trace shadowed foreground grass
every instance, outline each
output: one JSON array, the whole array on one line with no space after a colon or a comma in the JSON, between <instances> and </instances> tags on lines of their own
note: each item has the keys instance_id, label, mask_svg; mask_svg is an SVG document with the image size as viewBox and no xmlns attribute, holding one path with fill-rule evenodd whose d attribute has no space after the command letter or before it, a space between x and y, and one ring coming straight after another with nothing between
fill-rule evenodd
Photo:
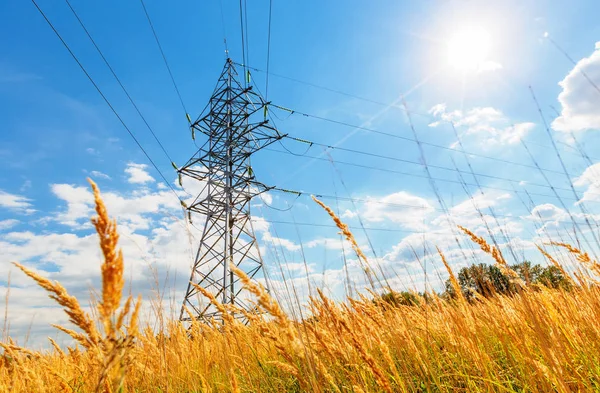
<instances>
[{"instance_id":1,"label":"shadowed foreground grass","mask_svg":"<svg viewBox=\"0 0 600 393\"><path fill-rule=\"evenodd\" d=\"M84 312L75 298L69 296L60 284L46 280L22 266L16 265L41 285L64 308L77 331L59 327L76 340L78 346L63 351L54 342L52 351L34 352L9 342L0 344L5 349L0 364L0 390L8 392L400 392L488 392L492 391L543 392L600 391L600 290L595 280L582 274L575 276L574 289L568 291L522 286L516 295L481 298L469 303L461 296L447 300L432 294L415 306L393 306L367 298L350 299L344 304L334 303L321 293L310 303L311 319L302 323L293 321L284 314L275 300L240 271L235 271L256 299L265 316L247 315L252 324L245 326L229 318L223 327L194 324L189 331L176 322L170 322L161 333L137 325L140 300L120 299L123 288L123 258L117 246L116 224L109 219L96 186L92 184L95 192L98 218L94 219L105 261L102 265L102 297L97 304L97 321ZM510 269L496 250L468 231L469 236L492 255L501 269ZM453 286L459 286L449 266L440 252ZM204 294L219 307L231 310L231 306L221 306L208 292ZM581 262L597 268L597 262L581 257ZM351 236L338 218L337 224L346 236ZM587 255L574 248L573 254Z\"/></svg>"}]
</instances>

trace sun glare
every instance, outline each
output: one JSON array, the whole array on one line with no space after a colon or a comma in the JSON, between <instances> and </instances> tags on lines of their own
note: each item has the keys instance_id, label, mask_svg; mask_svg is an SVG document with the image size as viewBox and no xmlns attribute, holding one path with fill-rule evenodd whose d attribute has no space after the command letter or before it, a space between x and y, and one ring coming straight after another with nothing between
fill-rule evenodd
<instances>
[{"instance_id":1,"label":"sun glare","mask_svg":"<svg viewBox=\"0 0 600 393\"><path fill-rule=\"evenodd\" d=\"M485 67L491 50L491 40L488 32L481 28L469 28L458 31L448 42L448 63L459 71L478 71Z\"/></svg>"}]
</instances>

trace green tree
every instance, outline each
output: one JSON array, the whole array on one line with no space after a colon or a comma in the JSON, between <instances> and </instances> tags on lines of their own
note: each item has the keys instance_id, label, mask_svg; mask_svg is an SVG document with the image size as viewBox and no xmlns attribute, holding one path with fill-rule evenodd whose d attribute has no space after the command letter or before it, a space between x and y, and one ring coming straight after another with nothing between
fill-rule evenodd
<instances>
[{"instance_id":1,"label":"green tree","mask_svg":"<svg viewBox=\"0 0 600 393\"><path fill-rule=\"evenodd\" d=\"M476 294L486 297L492 296L495 294L510 295L516 293L517 288L505 274L497 267L493 265L481 264L476 264L461 269L457 275L457 279L464 297L470 301L474 300ZM533 265L529 260L512 266L511 267L528 286L535 284L542 285L555 289L563 289L567 290L571 289L571 284L558 268L554 266L549 266ZM449 280L445 282L445 295L454 299L456 295Z\"/></svg>"},{"instance_id":2,"label":"green tree","mask_svg":"<svg viewBox=\"0 0 600 393\"><path fill-rule=\"evenodd\" d=\"M391 291L381 295L380 300L389 305L396 307L402 305L409 306L413 306L420 305L421 301L421 296L414 292L403 291L399 292Z\"/></svg>"}]
</instances>

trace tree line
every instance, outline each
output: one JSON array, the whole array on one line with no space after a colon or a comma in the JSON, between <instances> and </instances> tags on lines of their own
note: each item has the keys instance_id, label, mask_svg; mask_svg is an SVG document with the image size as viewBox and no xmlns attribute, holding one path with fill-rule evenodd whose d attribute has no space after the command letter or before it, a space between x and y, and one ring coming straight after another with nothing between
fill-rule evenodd
<instances>
[{"instance_id":1,"label":"tree line","mask_svg":"<svg viewBox=\"0 0 600 393\"><path fill-rule=\"evenodd\" d=\"M552 265L548 266L535 265L528 261L510 266L522 281L520 285L500 270L497 266L481 263L461 268L456 277L463 295L466 300L473 302L479 297L490 297L496 295L512 295L518 292L523 282L527 287L538 288L542 286L554 289L570 290L572 285L568 279L558 268ZM381 295L381 300L388 304L395 305L418 305L423 301L428 301L432 296L428 294L405 291L398 292L390 291ZM456 298L457 294L449 279L445 283L444 290L437 295L448 300Z\"/></svg>"}]
</instances>

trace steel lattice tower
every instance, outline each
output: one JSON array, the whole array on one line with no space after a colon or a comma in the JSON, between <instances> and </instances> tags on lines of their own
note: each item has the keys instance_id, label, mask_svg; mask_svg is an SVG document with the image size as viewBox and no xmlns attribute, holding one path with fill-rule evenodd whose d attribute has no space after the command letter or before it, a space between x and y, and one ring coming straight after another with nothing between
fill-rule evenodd
<instances>
[{"instance_id":1,"label":"steel lattice tower","mask_svg":"<svg viewBox=\"0 0 600 393\"><path fill-rule=\"evenodd\" d=\"M205 225L196 255L181 312L180 321L190 321L190 316L184 309L188 309L196 319L207 321L212 319L222 321L222 317L216 308L205 299L191 283L192 282L210 291L223 304L230 303L251 311L252 307L240 295L243 289L229 267L232 262L253 279L262 268L262 262L250 219L250 199L269 189L255 180L250 161L251 154L283 137L267 120L267 103L253 91L252 86L244 87L237 79L238 75L231 59L227 59L226 63L207 107L209 112L191 125L193 139L196 130L208 138L190 160L178 170L181 179L182 174L201 183L201 190L192 203L186 206L190 220L194 214L205 217Z\"/></svg>"}]
</instances>

